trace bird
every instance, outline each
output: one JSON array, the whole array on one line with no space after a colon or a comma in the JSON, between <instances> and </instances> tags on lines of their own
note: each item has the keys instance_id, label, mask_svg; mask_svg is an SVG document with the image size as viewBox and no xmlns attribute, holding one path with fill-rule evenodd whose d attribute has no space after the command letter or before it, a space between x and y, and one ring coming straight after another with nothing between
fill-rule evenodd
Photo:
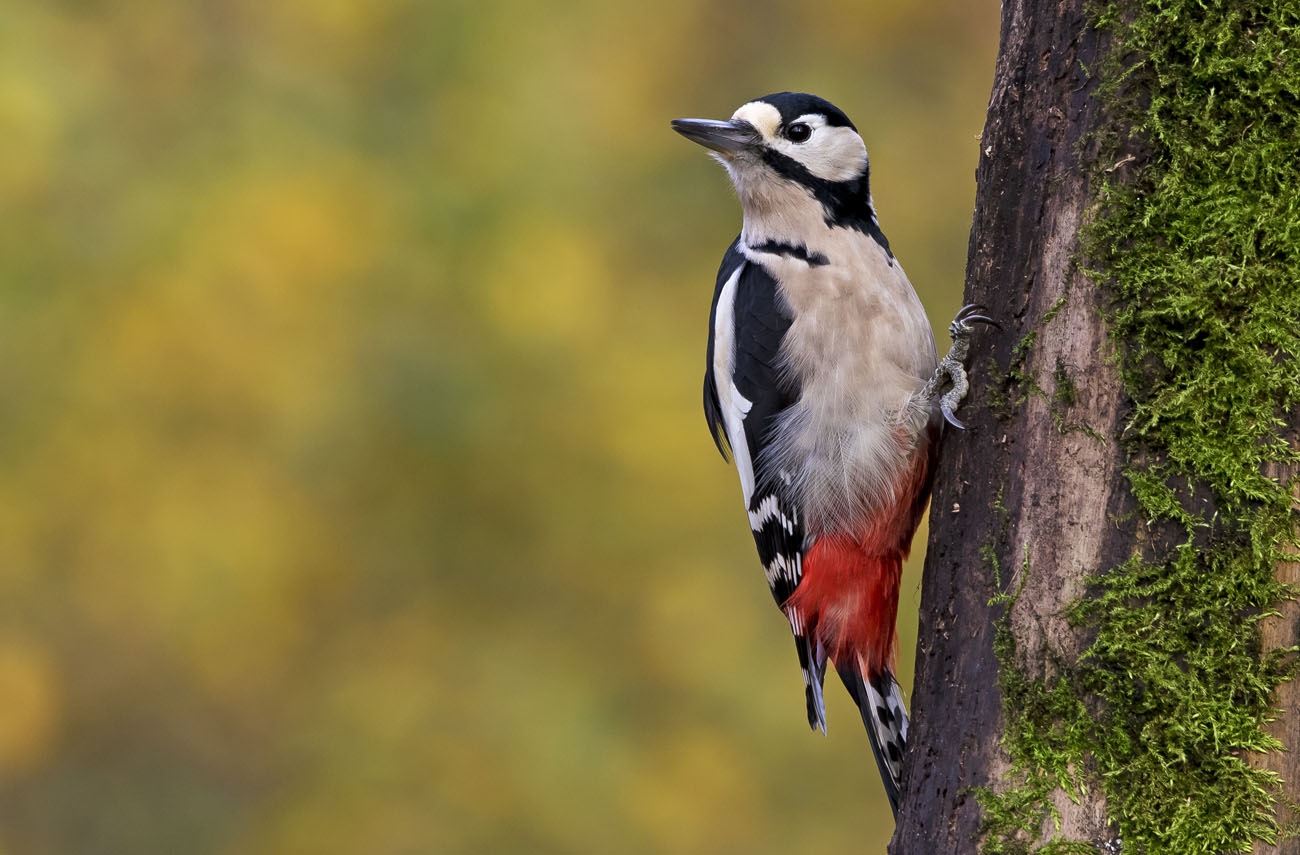
<instances>
[{"instance_id":1,"label":"bird","mask_svg":"<svg viewBox=\"0 0 1300 855\"><path fill-rule=\"evenodd\" d=\"M864 140L844 112L822 97L782 91L748 101L727 120L674 119L672 130L708 149L729 173L744 219L718 270L709 318L703 397L706 422L718 451L736 465L749 522L770 590L793 635L803 677L809 727L827 732L823 687L828 661L859 708L892 811L897 816L909 719L896 674L896 621L901 567L929 498L944 423L964 428L953 413L967 391L966 360L972 323L995 323L976 305L962 307L949 329L954 347L939 361L927 314L881 229L870 189L869 161Z\"/></svg>"}]
</instances>

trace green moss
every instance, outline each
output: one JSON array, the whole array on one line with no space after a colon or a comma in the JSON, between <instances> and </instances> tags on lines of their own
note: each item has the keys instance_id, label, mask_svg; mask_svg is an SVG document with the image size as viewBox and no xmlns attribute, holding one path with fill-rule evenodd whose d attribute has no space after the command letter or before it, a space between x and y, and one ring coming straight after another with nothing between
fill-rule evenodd
<instances>
[{"instance_id":1,"label":"green moss","mask_svg":"<svg viewBox=\"0 0 1300 855\"><path fill-rule=\"evenodd\" d=\"M990 359L988 368L989 386L986 402L995 416L1004 421L1010 419L1016 410L1031 394L1047 400L1048 396L1027 366L1028 357L1037 339L1038 333L1036 329L1030 331L1013 346L1011 357L1005 370L1001 369L994 360ZM1048 323L1049 317L1045 314L1040 327Z\"/></svg>"},{"instance_id":2,"label":"green moss","mask_svg":"<svg viewBox=\"0 0 1300 855\"><path fill-rule=\"evenodd\" d=\"M1052 397L1053 406L1066 409L1073 406L1077 398L1077 386L1069 375L1063 359L1058 356L1053 372L1054 389Z\"/></svg>"},{"instance_id":3,"label":"green moss","mask_svg":"<svg viewBox=\"0 0 1300 855\"><path fill-rule=\"evenodd\" d=\"M994 359L990 359L986 371L989 380L985 400L992 413L1000 420L1007 421L1012 417L1016 409L1031 397L1037 397L1047 403L1050 415L1060 433L1081 432L1102 443L1107 442L1100 433L1082 421L1072 421L1069 412L1075 405L1077 397L1077 386L1070 376L1064 361L1059 358L1051 375L1052 391L1048 392L1029 366L1029 356L1038 339L1040 331L1045 331L1066 304L1066 299L1063 295L1044 313L1037 326L1019 340L1014 346L1006 370L1002 369Z\"/></svg>"},{"instance_id":4,"label":"green moss","mask_svg":"<svg viewBox=\"0 0 1300 855\"><path fill-rule=\"evenodd\" d=\"M1022 593L1030 571L1027 548L1022 562L1020 578L1013 588L1003 580L996 545L987 542L980 551L994 573L996 593L989 604L1005 609L995 628L994 651L999 663L999 680L1007 722L1004 743L1013 749L1018 783L999 791L978 787L974 793L984 812L981 830L987 855L1018 855L1029 852L1056 853L1095 853L1092 845L1055 838L1036 846L1042 824L1050 818L1059 830L1059 812L1049 797L1058 788L1075 798L1082 793L1082 784L1073 772L1074 755L1059 750L1058 743L1068 735L1057 725L1076 720L1086 712L1080 700L1063 678L1054 679L1050 685L1027 676L1018 665L1018 642L1011 628L1010 611ZM1007 526L1007 515L1001 512L1001 527Z\"/></svg>"},{"instance_id":5,"label":"green moss","mask_svg":"<svg viewBox=\"0 0 1300 855\"><path fill-rule=\"evenodd\" d=\"M1135 531L1134 555L1117 568L1098 567L1087 596L1070 607L1069 617L1096 638L1080 662L1062 663L1050 681L1022 674L1009 622L1000 622L996 641L1008 722L1004 743L1015 764L1013 780L999 793L983 792L986 853L1092 851L1091 845L1037 839L1055 789L1077 797L1087 787L1102 787L1112 825L1125 853L1247 852L1254 840L1278 837L1280 794L1276 776L1247 766L1241 754L1281 748L1265 731L1276 686L1296 673L1295 652L1262 650L1258 623L1291 591L1274 579L1274 566L1296 543L1292 484L1269 474L1299 462L1284 421L1300 406L1300 70L1300 1L1128 0L1098 8L1095 22L1115 40L1110 57L1095 70L1113 121L1098 134L1098 214L1082 235L1082 252L1111 301L1106 316L1133 414L1119 442L1138 512L1127 524ZM1075 403L1064 365L1052 399L1064 409ZM1112 170L1135 144L1143 156Z\"/></svg>"},{"instance_id":6,"label":"green moss","mask_svg":"<svg viewBox=\"0 0 1300 855\"><path fill-rule=\"evenodd\" d=\"M1060 296L1044 315L1042 320L1044 324L1048 323L1054 319L1059 312L1063 309L1067 302L1066 296Z\"/></svg>"}]
</instances>

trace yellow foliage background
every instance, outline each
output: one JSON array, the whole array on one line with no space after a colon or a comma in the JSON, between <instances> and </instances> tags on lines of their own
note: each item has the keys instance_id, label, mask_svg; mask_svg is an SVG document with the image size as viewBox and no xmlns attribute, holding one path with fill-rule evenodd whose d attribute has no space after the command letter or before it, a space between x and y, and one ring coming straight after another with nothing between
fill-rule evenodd
<instances>
[{"instance_id":1,"label":"yellow foliage background","mask_svg":"<svg viewBox=\"0 0 1300 855\"><path fill-rule=\"evenodd\" d=\"M998 7L993 0L840 2L661 0L657 3L361 0L15 0L0 30L0 853L880 852L892 826L860 721L838 685L829 692L830 738L808 733L795 653L757 565L733 474L712 449L699 407L702 358L714 270L739 221L723 172L667 126L673 116L725 117L745 99L788 88L822 93L853 116L869 144L881 221L941 331L958 306L981 130L996 46ZM920 555L910 562L902 596L902 680L910 686Z\"/></svg>"}]
</instances>

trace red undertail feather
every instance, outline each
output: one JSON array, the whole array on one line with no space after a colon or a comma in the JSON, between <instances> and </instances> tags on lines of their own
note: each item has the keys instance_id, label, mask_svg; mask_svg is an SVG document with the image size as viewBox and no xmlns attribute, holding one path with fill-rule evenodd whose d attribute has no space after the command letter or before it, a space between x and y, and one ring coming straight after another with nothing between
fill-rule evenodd
<instances>
[{"instance_id":1,"label":"red undertail feather","mask_svg":"<svg viewBox=\"0 0 1300 855\"><path fill-rule=\"evenodd\" d=\"M848 656L856 656L863 673L868 677L877 675L885 666L893 666L896 642L895 624L901 563L899 553L879 555L851 535L821 537L805 557L802 582L787 603L825 648L837 666L844 664Z\"/></svg>"},{"instance_id":2,"label":"red undertail feather","mask_svg":"<svg viewBox=\"0 0 1300 855\"><path fill-rule=\"evenodd\" d=\"M854 531L821 533L804 557L802 581L784 606L787 612L823 645L837 667L843 667L854 656L861 672L869 681L887 668L893 672L896 650L896 623L901 565L910 550L911 541L929 495L931 449L923 445L916 454L911 470L889 506L879 509Z\"/></svg>"}]
</instances>

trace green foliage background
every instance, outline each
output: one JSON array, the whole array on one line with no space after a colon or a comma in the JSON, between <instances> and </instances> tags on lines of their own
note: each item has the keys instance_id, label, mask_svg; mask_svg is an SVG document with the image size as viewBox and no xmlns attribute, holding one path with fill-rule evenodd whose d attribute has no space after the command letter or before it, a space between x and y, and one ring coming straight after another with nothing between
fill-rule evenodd
<instances>
[{"instance_id":1,"label":"green foliage background","mask_svg":"<svg viewBox=\"0 0 1300 855\"><path fill-rule=\"evenodd\" d=\"M981 130L997 42L997 2L793 2L457 2L16 0L0 26L0 853L263 853L881 851L892 827L859 720L839 690L830 693L830 738L808 734L794 652L755 562L733 475L715 455L698 409L705 321L716 264L739 221L721 170L666 126L673 116L726 117L742 100L787 87L825 94L856 118L872 154L881 221L940 329L958 306ZM910 685L920 555L903 581L903 678Z\"/></svg>"}]
</instances>

